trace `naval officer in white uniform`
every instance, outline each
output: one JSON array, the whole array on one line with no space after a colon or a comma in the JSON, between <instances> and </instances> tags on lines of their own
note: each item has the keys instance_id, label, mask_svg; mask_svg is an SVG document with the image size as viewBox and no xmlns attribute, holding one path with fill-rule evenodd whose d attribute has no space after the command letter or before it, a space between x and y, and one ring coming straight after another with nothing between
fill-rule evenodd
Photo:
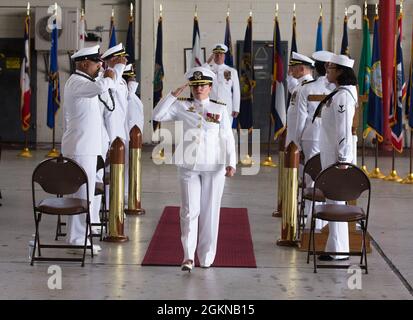
<instances>
[{"instance_id":1,"label":"naval officer in white uniform","mask_svg":"<svg viewBox=\"0 0 413 320\"><path fill-rule=\"evenodd\" d=\"M327 68L327 80L335 84L336 88L330 95L324 106L320 104L315 113L315 117L319 115L321 111L320 152L322 168L324 169L337 162L346 162L351 163L356 155L353 154L353 146L352 127L353 119L357 105L357 79L352 68L355 61L344 55L333 55ZM329 222L329 236L326 245L325 251L345 252L349 252L348 222ZM348 256L336 255L337 256L321 255L318 258L323 261L348 259ZM327 200L327 203L345 204L344 202Z\"/></svg>"},{"instance_id":2,"label":"naval officer in white uniform","mask_svg":"<svg viewBox=\"0 0 413 320\"><path fill-rule=\"evenodd\" d=\"M312 54L312 57L315 61L315 70L316 80L305 82L302 85L297 98L297 119L296 134L298 146L304 155L304 163L306 162L315 155L320 152L319 141L321 122L321 118L316 118L314 122L312 120L316 109L320 102L318 101L309 101L308 97L311 95L327 95L335 88L334 84L329 82L325 76L326 72L325 66L334 54L327 51L318 51ZM311 217L311 201L305 199L305 216L307 216L307 226L310 227ZM305 180L307 186L312 186L313 182L310 176L306 175ZM319 229L323 227L325 223L317 219L316 224L316 229Z\"/></svg>"},{"instance_id":3,"label":"naval officer in white uniform","mask_svg":"<svg viewBox=\"0 0 413 320\"><path fill-rule=\"evenodd\" d=\"M287 111L287 130L285 146L287 147L292 141L297 145L298 145L296 134L297 112L298 112L296 102L297 104L297 97L302 84L305 82L311 81L313 80L312 73L312 69L314 66L314 61L304 55L292 51L292 54L289 65L289 73L291 73L291 76L297 79L298 85L293 88L291 92L291 96L289 104Z\"/></svg>"},{"instance_id":4,"label":"naval officer in white uniform","mask_svg":"<svg viewBox=\"0 0 413 320\"><path fill-rule=\"evenodd\" d=\"M136 80L136 75L133 68L132 64L126 65L123 75L123 77L127 83L128 89L128 103L126 121L125 126L126 124L126 132L130 132L133 126L137 125L143 134L144 120L144 114L143 105L136 93L139 84ZM129 142L129 136L127 136L127 137Z\"/></svg>"},{"instance_id":5,"label":"naval officer in white uniform","mask_svg":"<svg viewBox=\"0 0 413 320\"><path fill-rule=\"evenodd\" d=\"M225 176L230 177L235 174L236 166L236 160L235 145L228 113L224 104L208 99L215 74L207 68L195 67L185 75L189 83L168 94L158 103L153 112L153 119L157 121L181 121L183 125L184 140L175 152L175 161L178 167L178 174L181 191L181 210L180 214L181 228L181 238L184 254L184 258L181 267L183 271L190 271L194 264L194 256L196 248L201 267L209 267L215 259L218 233L220 207L225 181ZM189 84L194 98L177 98Z\"/></svg>"},{"instance_id":6,"label":"naval officer in white uniform","mask_svg":"<svg viewBox=\"0 0 413 320\"><path fill-rule=\"evenodd\" d=\"M240 109L240 87L238 74L237 70L225 64L225 54L228 50L228 47L224 44L216 44L213 49L212 53L204 67L208 67L216 74L216 80L214 81L210 95L210 98L215 100L224 102L226 104L228 115L234 119L238 116Z\"/></svg>"},{"instance_id":7,"label":"naval officer in white uniform","mask_svg":"<svg viewBox=\"0 0 413 320\"><path fill-rule=\"evenodd\" d=\"M99 46L83 48L71 56L76 65L76 72L70 76L65 85L63 105L64 123L64 132L62 138L62 151L63 155L69 157L79 163L83 168L88 176L89 188L89 198L93 200L95 187L97 155L101 154L102 150L102 119L98 100L98 96L116 86L116 80L122 77L123 70L125 65L121 63L116 63L114 70L109 70L105 71L103 77L96 78L101 67L101 60L99 56ZM70 216L68 220L67 237L67 243L78 245L84 243L84 237L86 225L84 214L83 215ZM73 196L86 199L84 187ZM91 206L90 211L93 212L93 201L91 201Z\"/></svg>"}]
</instances>

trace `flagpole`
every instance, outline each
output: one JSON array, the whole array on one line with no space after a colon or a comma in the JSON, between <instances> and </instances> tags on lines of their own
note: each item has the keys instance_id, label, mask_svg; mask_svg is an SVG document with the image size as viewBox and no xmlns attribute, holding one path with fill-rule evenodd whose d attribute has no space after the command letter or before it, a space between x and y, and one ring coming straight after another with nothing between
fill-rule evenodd
<instances>
[{"instance_id":1,"label":"flagpole","mask_svg":"<svg viewBox=\"0 0 413 320\"><path fill-rule=\"evenodd\" d=\"M375 167L372 171L368 176L371 178L376 179L382 179L385 177L381 172L379 167L378 166L378 162L379 144L378 137L376 136L374 140L375 146Z\"/></svg>"},{"instance_id":2,"label":"flagpole","mask_svg":"<svg viewBox=\"0 0 413 320\"><path fill-rule=\"evenodd\" d=\"M55 117L55 111L53 115L54 119L54 123L52 131L52 148L46 156L50 158L59 156L59 152L56 150L55 145L55 128L56 124ZM55 19L57 19L57 4L55 1L54 8L55 9L54 11ZM54 28L57 28L57 26L55 23Z\"/></svg>"},{"instance_id":3,"label":"flagpole","mask_svg":"<svg viewBox=\"0 0 413 320\"><path fill-rule=\"evenodd\" d=\"M409 168L409 172L407 176L400 182L403 184L413 184L413 131L411 128L410 135L410 155Z\"/></svg>"},{"instance_id":4,"label":"flagpole","mask_svg":"<svg viewBox=\"0 0 413 320\"><path fill-rule=\"evenodd\" d=\"M32 156L32 154L29 148L28 143L28 139L29 131L28 133L29 128L26 129L28 130L24 130L25 141L23 150L20 152L18 156L26 158L31 158ZM30 47L30 2L28 2L27 7L27 11L26 13L29 20L28 19L29 26L28 35L29 37L27 41L28 41L28 43L29 49ZM28 51L28 55L27 59L30 59L30 49ZM24 93L23 91L22 98L23 100L24 98ZM28 71L30 77L30 69ZM30 64L29 63L29 68L30 68Z\"/></svg>"},{"instance_id":5,"label":"flagpole","mask_svg":"<svg viewBox=\"0 0 413 320\"><path fill-rule=\"evenodd\" d=\"M261 165L264 166L273 167L277 167L276 163L274 163L270 154L271 144L271 137L272 125L271 114L271 110L270 108L269 120L268 137L267 152L267 156L264 161L261 162ZM278 4L277 2L276 6L274 24L275 24L278 18ZM274 43L273 52L275 52L276 48ZM274 58L274 53L273 56Z\"/></svg>"}]
</instances>

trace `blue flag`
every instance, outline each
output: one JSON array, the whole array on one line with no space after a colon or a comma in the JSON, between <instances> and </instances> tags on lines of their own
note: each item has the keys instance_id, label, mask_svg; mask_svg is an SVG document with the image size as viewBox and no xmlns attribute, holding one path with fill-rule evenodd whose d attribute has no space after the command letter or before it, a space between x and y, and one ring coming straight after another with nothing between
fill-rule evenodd
<instances>
[{"instance_id":1,"label":"blue flag","mask_svg":"<svg viewBox=\"0 0 413 320\"><path fill-rule=\"evenodd\" d=\"M230 25L229 16L227 16L226 21L226 26L225 33L224 44L228 47L228 51L225 54L225 59L224 63L229 66L232 67L234 66L233 59L233 52L231 34L230 29Z\"/></svg>"},{"instance_id":2,"label":"blue flag","mask_svg":"<svg viewBox=\"0 0 413 320\"><path fill-rule=\"evenodd\" d=\"M53 27L51 37L50 67L49 75L48 96L47 119L47 126L52 129L55 127L55 115L57 111L60 107L60 85L58 67L58 57L57 53L58 49L58 31L56 21L55 19L53 22Z\"/></svg>"},{"instance_id":3,"label":"blue flag","mask_svg":"<svg viewBox=\"0 0 413 320\"><path fill-rule=\"evenodd\" d=\"M341 49L340 54L349 56L349 49L347 23L348 25L348 18L346 14L344 18L343 29L343 34L342 38Z\"/></svg>"},{"instance_id":4,"label":"blue flag","mask_svg":"<svg viewBox=\"0 0 413 320\"><path fill-rule=\"evenodd\" d=\"M323 20L321 14L318 21L317 30L316 42L315 51L319 51L323 50L322 35L322 24Z\"/></svg>"},{"instance_id":5,"label":"blue flag","mask_svg":"<svg viewBox=\"0 0 413 320\"><path fill-rule=\"evenodd\" d=\"M413 59L411 59L410 66L409 74L409 78L406 95L406 100L405 115L408 121L409 126L413 131ZM411 57L413 57L413 35L412 33L411 52Z\"/></svg>"},{"instance_id":6,"label":"blue flag","mask_svg":"<svg viewBox=\"0 0 413 320\"><path fill-rule=\"evenodd\" d=\"M135 45L134 38L133 33L134 35L133 29L134 31L133 24L133 18L131 15L129 18L129 26L128 26L126 42L125 50L128 55L127 59L128 61L128 63L130 63L134 64L135 62ZM114 41L116 46L116 38Z\"/></svg>"},{"instance_id":7,"label":"blue flag","mask_svg":"<svg viewBox=\"0 0 413 320\"><path fill-rule=\"evenodd\" d=\"M154 69L153 92L153 106L154 108L162 97L163 83L164 74L163 63L163 42L162 21L162 17L160 17L158 21L157 36L156 42L155 65ZM155 131L159 126L159 122L153 120L153 130Z\"/></svg>"},{"instance_id":8,"label":"blue flag","mask_svg":"<svg viewBox=\"0 0 413 320\"><path fill-rule=\"evenodd\" d=\"M109 41L109 48L113 47L117 45L116 34L114 19L113 15L111 18L110 26Z\"/></svg>"},{"instance_id":9,"label":"blue flag","mask_svg":"<svg viewBox=\"0 0 413 320\"><path fill-rule=\"evenodd\" d=\"M377 138L379 142L383 142L383 113L382 90L382 81L381 70L380 53L379 30L379 19L377 14L374 19L373 51L372 53L371 72L370 87L368 101L368 115L367 119L368 131L374 131Z\"/></svg>"},{"instance_id":10,"label":"blue flag","mask_svg":"<svg viewBox=\"0 0 413 320\"><path fill-rule=\"evenodd\" d=\"M252 17L249 17L245 34L243 50L241 57L240 68L240 83L241 95L240 112L237 118L238 122L237 126L243 129L252 129L253 125L253 114L252 110L253 100L253 89L255 85L252 55L253 50L252 39ZM235 126L235 120L233 124Z\"/></svg>"},{"instance_id":11,"label":"blue flag","mask_svg":"<svg viewBox=\"0 0 413 320\"><path fill-rule=\"evenodd\" d=\"M406 94L406 86L404 78L404 72L403 57L401 43L402 15L401 13L398 18L398 27L396 47L396 56L395 75L394 82L393 101L394 101L390 119L391 133L391 138L392 144L394 149L400 153L403 151L403 116L402 118L403 110L403 102L405 98Z\"/></svg>"}]
</instances>

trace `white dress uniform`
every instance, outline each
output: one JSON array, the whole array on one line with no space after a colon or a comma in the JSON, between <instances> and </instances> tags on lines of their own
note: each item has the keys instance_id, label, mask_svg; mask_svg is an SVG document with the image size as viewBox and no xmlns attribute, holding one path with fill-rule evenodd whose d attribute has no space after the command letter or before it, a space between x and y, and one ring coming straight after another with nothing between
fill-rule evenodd
<instances>
[{"instance_id":1,"label":"white dress uniform","mask_svg":"<svg viewBox=\"0 0 413 320\"><path fill-rule=\"evenodd\" d=\"M220 207L225 181L225 169L228 165L236 169L236 161L235 144L228 115L225 105L213 101L208 98L202 101L193 100L188 98L178 99L170 93L159 102L153 112L153 119L157 121L182 121L183 127L184 139L175 151L175 162L178 167L178 174L181 191L181 210L180 214L181 228L181 238L184 254L184 260L193 260L196 248L200 264L207 267L211 265L215 258L218 232ZM199 72L203 75L209 75L213 80L213 72L201 66L190 70L190 75Z\"/></svg>"},{"instance_id":2,"label":"white dress uniform","mask_svg":"<svg viewBox=\"0 0 413 320\"><path fill-rule=\"evenodd\" d=\"M357 102L357 91L355 86L341 86L336 89L338 91L324 107L321 114L322 122L320 136L320 152L322 168L324 169L330 165L338 161L351 163L353 160L353 146L352 127L353 119ZM349 252L348 223L344 222L329 222L329 236L327 241L325 251ZM344 202L338 201L327 200L328 203L344 204ZM336 256L336 258L341 258L344 256Z\"/></svg>"},{"instance_id":3,"label":"white dress uniform","mask_svg":"<svg viewBox=\"0 0 413 320\"><path fill-rule=\"evenodd\" d=\"M133 126L137 125L143 134L144 124L144 117L143 104L139 98L136 94L137 89L139 84L135 81L128 81L128 98L127 119L126 124L128 133L133 127Z\"/></svg>"},{"instance_id":4,"label":"white dress uniform","mask_svg":"<svg viewBox=\"0 0 413 320\"><path fill-rule=\"evenodd\" d=\"M296 102L297 104L297 97L302 86L301 85L305 82L313 80L313 77L309 74L307 74L298 79L298 85L292 90L291 95L290 102L287 111L287 130L285 146L287 147L293 140L296 145L298 145L296 134L297 111L298 113Z\"/></svg>"},{"instance_id":5,"label":"white dress uniform","mask_svg":"<svg viewBox=\"0 0 413 320\"><path fill-rule=\"evenodd\" d=\"M229 116L232 117L232 113L235 112L239 113L240 109L240 87L238 74L237 70L225 64L221 64L219 65L214 63L210 65L206 63L202 66L208 68L215 73L216 77L212 86L212 89L210 94L210 98L225 103L226 105ZM225 53L228 51L228 47L223 44L216 44L211 52L216 53Z\"/></svg>"},{"instance_id":6,"label":"white dress uniform","mask_svg":"<svg viewBox=\"0 0 413 320\"><path fill-rule=\"evenodd\" d=\"M303 151L305 160L306 162L315 155L320 152L319 144L319 140L321 124L321 118L317 117L313 123L313 119L314 113L320 101L308 101L308 95L327 95L333 90L335 86L327 80L325 76L321 76L316 80L307 82L302 84L302 86L298 93L297 106L297 120L296 135L299 148ZM306 226L309 228L311 220L311 210L312 202L306 199L305 212L307 219ZM307 186L311 186L313 182L310 176L306 175L305 180ZM316 220L316 230L321 228L325 225L321 220Z\"/></svg>"},{"instance_id":7,"label":"white dress uniform","mask_svg":"<svg viewBox=\"0 0 413 320\"><path fill-rule=\"evenodd\" d=\"M93 200L95 187L97 155L101 154L102 150L102 119L98 99L98 95L102 94L110 88L114 88L116 84L111 78L103 78L93 79L88 75L78 70L74 74L70 76L65 85L63 105L64 121L64 132L62 138L62 154L78 162L84 169L88 177L89 187L89 199ZM86 224L84 215L69 216L67 230L67 241L72 244L83 244ZM80 50L72 56L74 60L91 57L93 57L92 52L98 53L99 45L91 48L84 48ZM86 199L85 188L83 187L73 196ZM121 77L124 65L120 65L115 67L116 78ZM91 214L93 211L93 201L91 201Z\"/></svg>"}]
</instances>

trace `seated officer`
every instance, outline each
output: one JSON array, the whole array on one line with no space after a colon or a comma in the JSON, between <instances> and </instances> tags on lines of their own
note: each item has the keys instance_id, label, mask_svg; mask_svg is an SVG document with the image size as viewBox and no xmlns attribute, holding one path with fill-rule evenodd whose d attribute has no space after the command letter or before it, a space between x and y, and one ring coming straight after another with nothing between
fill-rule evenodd
<instances>
[{"instance_id":1,"label":"seated officer","mask_svg":"<svg viewBox=\"0 0 413 320\"><path fill-rule=\"evenodd\" d=\"M182 122L184 138L182 144L178 146L175 152L175 161L178 168L178 175L181 191L181 209L180 213L181 229L181 238L184 254L182 266L182 271L191 271L194 264L194 257L196 248L201 267L208 268L214 262L216 251L221 200L224 188L225 176L232 177L236 169L236 157L234 140L228 114L225 105L209 98L215 74L208 69L201 67L195 67L184 76L190 81L167 95L158 103L153 112L153 121L167 121L174 120ZM194 98L178 98L181 93L189 85Z\"/></svg>"}]
</instances>

